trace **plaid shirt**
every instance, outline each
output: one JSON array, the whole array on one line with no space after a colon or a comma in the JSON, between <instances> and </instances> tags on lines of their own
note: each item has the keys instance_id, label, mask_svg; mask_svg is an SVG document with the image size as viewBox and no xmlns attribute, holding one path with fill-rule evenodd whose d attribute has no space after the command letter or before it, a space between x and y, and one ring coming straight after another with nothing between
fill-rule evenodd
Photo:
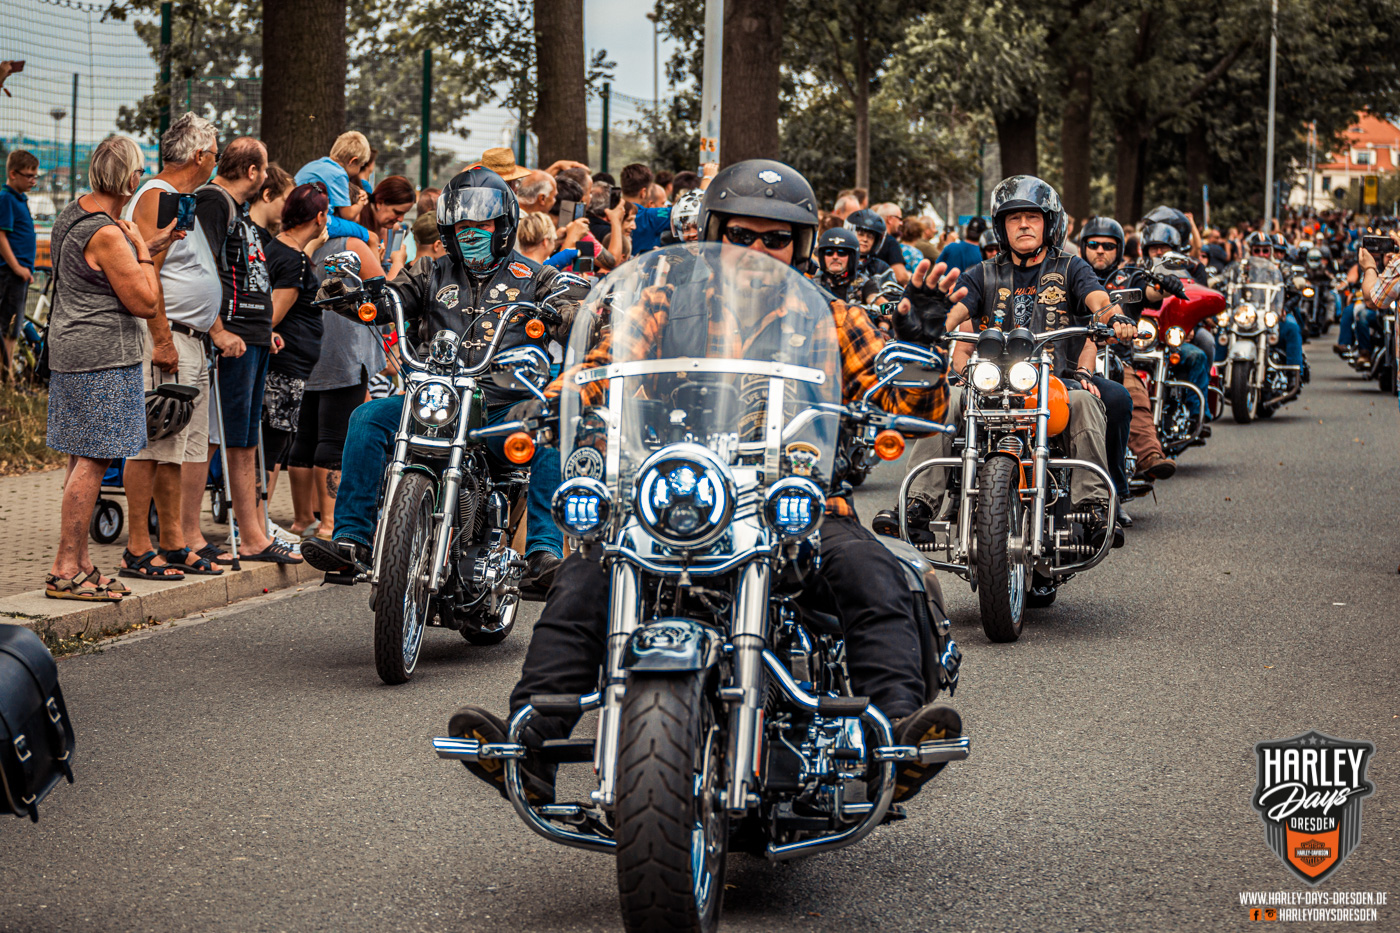
<instances>
[{"instance_id":1,"label":"plaid shirt","mask_svg":"<svg viewBox=\"0 0 1400 933\"><path fill-rule=\"evenodd\" d=\"M813 367L831 370L829 353L839 353L843 402L850 405L878 381L873 362L887 341L862 310L835 299L830 304L833 328L815 328L814 344L805 354ZM665 352L663 337L669 318L673 284L646 288L639 303L629 310L620 331L628 345L618 355L624 360L663 359ZM786 314L805 311L799 304L785 305L767 313L757 326L745 328L731 310L718 303L712 290L705 296L711 312L708 323L708 357L742 359L770 327L778 325ZM929 387L887 387L871 398L872 404L888 412L942 422L947 406L947 385L942 378ZM582 369L605 366L612 362L615 328L603 334L598 343L587 354L583 364L562 374L545 391L551 397L559 395L565 380ZM580 389L585 406L602 405L606 400L606 382L589 383ZM828 513L849 516L855 512L847 499L834 497L827 500ZM830 345L834 334L836 346Z\"/></svg>"},{"instance_id":2,"label":"plaid shirt","mask_svg":"<svg viewBox=\"0 0 1400 933\"><path fill-rule=\"evenodd\" d=\"M1377 281L1370 294L1372 307L1379 308L1384 308L1387 304L1400 298L1400 253L1394 253L1379 276Z\"/></svg>"}]
</instances>

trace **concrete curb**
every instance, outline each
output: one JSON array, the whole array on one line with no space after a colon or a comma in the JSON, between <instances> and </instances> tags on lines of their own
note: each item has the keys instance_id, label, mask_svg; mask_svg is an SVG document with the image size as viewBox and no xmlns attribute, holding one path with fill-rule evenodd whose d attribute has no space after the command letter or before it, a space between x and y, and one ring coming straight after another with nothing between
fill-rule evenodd
<instances>
[{"instance_id":1,"label":"concrete curb","mask_svg":"<svg viewBox=\"0 0 1400 933\"><path fill-rule=\"evenodd\" d=\"M121 578L134 592L117 603L48 599L42 588L0 599L0 621L20 624L36 631L47 630L60 637L104 635L153 619L163 621L217 608L263 593L299 585L321 583L323 574L306 564L284 565L244 562L242 571L227 570L220 576L187 576L181 581L163 582Z\"/></svg>"}]
</instances>

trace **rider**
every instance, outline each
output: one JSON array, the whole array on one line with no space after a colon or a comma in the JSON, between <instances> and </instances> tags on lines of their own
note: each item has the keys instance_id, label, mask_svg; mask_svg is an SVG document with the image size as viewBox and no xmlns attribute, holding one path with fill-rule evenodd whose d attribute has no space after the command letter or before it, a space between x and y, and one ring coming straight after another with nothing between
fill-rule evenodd
<instances>
[{"instance_id":1,"label":"rider","mask_svg":"<svg viewBox=\"0 0 1400 933\"><path fill-rule=\"evenodd\" d=\"M553 327L555 338L565 343L582 287L559 271L528 259L514 249L519 216L517 198L498 174L477 165L453 177L437 201L437 225L448 253L423 269L403 272L390 285L402 303L406 320L420 320L415 334L404 335L425 345L440 329L460 334L464 354L488 345L498 324L498 306L515 301L544 303L558 312L564 322ZM308 539L303 545L304 559L319 571L343 574L371 564L376 507L381 483L400 421L405 395L369 400L351 415L335 512L334 540ZM561 482L558 450L539 446L532 461L528 497L525 584L547 588L560 561L562 538L551 516L551 498ZM529 394L521 389L502 389L488 382L480 386L487 405L486 424L504 421L511 407ZM499 345L500 350L527 344L543 345L551 334L535 339L526 332L528 315L520 314L499 323L508 330ZM343 283L332 277L323 286L323 295L334 296ZM497 458L502 458L503 439L487 443Z\"/></svg>"},{"instance_id":2,"label":"rider","mask_svg":"<svg viewBox=\"0 0 1400 933\"><path fill-rule=\"evenodd\" d=\"M1084 260L1060 250L1067 220L1058 195L1052 187L1034 176L1013 176L999 183L992 197L992 227L1001 250L995 259L986 260L957 276L950 276L965 294L948 315L948 330L1027 327L1038 333L1096 320L1113 326L1116 337L1129 341L1136 333L1136 324L1113 306L1093 270ZM1124 465L1132 408L1131 396L1122 386L1096 374L1095 343L1078 337L1055 345L1056 372L1067 382L1070 416L1066 435L1071 456L1097 464L1118 481ZM910 486L909 524L925 526L939 515L940 506L950 512L954 504L943 505L947 477L944 469L924 470ZM1098 546L1110 532L1106 526L1109 491L1096 471L1074 470L1070 481L1073 506L1090 510L1098 521L1090 540ZM953 438L943 433L916 442L910 463L951 455ZM964 390L956 387L950 394L948 424L959 425ZM1121 439L1109 450L1107 406L1111 405ZM953 369L959 370L972 353L967 344L959 342L954 350ZM1121 521L1111 531L1115 548L1123 545ZM878 515L883 530L890 526L891 510Z\"/></svg>"},{"instance_id":3,"label":"rider","mask_svg":"<svg viewBox=\"0 0 1400 933\"><path fill-rule=\"evenodd\" d=\"M868 304L881 293L878 284L858 269L861 248L857 235L842 226L825 231L818 240L815 250L821 285L839 300L850 303Z\"/></svg>"},{"instance_id":4,"label":"rider","mask_svg":"<svg viewBox=\"0 0 1400 933\"><path fill-rule=\"evenodd\" d=\"M1120 305L1123 312L1136 321L1140 320L1145 302L1160 302L1165 292L1184 294L1184 287L1177 277L1168 276L1160 283L1139 267L1126 264L1122 255L1125 236L1121 225L1112 217L1096 216L1086 221L1079 234L1080 253L1092 267L1106 290L1141 289L1145 301L1125 302ZM1130 343L1115 343L1111 349L1122 359L1121 381L1133 399L1133 412L1128 443L1137 457L1136 470L1138 477L1150 480L1169 478L1176 472L1176 463L1163 452L1152 414L1152 403L1145 386L1132 363L1132 347Z\"/></svg>"},{"instance_id":5,"label":"rider","mask_svg":"<svg viewBox=\"0 0 1400 933\"><path fill-rule=\"evenodd\" d=\"M678 197L670 210L670 219L672 243L685 242L693 242L699 239L698 222L701 201L703 193L697 189L691 189Z\"/></svg>"},{"instance_id":6,"label":"rider","mask_svg":"<svg viewBox=\"0 0 1400 933\"><path fill-rule=\"evenodd\" d=\"M1187 293L1179 278L1169 273L1154 273L1150 265L1170 252L1183 253L1183 246L1178 230L1165 223L1153 223L1142 232L1143 267L1154 284L1178 298L1184 299ZM1201 391L1201 397L1208 397L1211 359L1201 347L1192 340L1186 340L1176 349L1181 360L1169 368L1172 374L1193 384ZM1195 418L1199 413L1201 402L1193 393L1187 397L1187 408ZM1160 309L1162 298L1158 297L1155 301L1149 298L1148 305ZM1203 427L1202 437L1209 436ZM1176 285L1168 284L1169 279Z\"/></svg>"},{"instance_id":7,"label":"rider","mask_svg":"<svg viewBox=\"0 0 1400 933\"><path fill-rule=\"evenodd\" d=\"M846 219L845 228L855 233L859 242L861 257L859 271L874 279L891 272L891 266L878 257L886 236L886 226L884 220L871 209L853 211Z\"/></svg>"},{"instance_id":8,"label":"rider","mask_svg":"<svg viewBox=\"0 0 1400 933\"><path fill-rule=\"evenodd\" d=\"M961 717L947 705L925 704L914 596L904 583L904 565L858 523L849 499L832 497L820 535L819 575L831 588L833 611L841 616L852 687L895 721L894 740L905 745L961 736ZM820 222L812 186L794 169L777 161L755 158L722 169L707 189L701 219L701 240L754 250L800 269L806 268ZM509 699L512 712L521 708L536 694L582 694L596 689L606 650L609 579L595 552L591 558L577 550L563 563L534 629L520 678ZM857 399L877 380L872 364L884 342L863 311L834 299L830 305L838 338L846 401ZM947 307L943 295L930 286L942 267L921 263L895 316L896 332L916 337L929 310ZM874 400L888 409L937 421L945 413L946 393L941 375L932 387L886 388ZM680 342L694 318L669 321L670 300L667 293L627 313L650 315L637 329L655 335L657 356L665 357L668 337ZM503 720L481 707L465 706L449 722L450 734L490 742L505 742L507 730ZM553 766L528 755L522 762L528 792L535 801L553 799ZM908 799L942 767L905 761L897 770L895 800ZM575 720L539 716L525 732L526 745L537 747L542 740L569 735ZM466 767L503 793L504 773L499 761L481 760ZM781 326L782 313L767 315L763 327ZM716 335L713 317L705 330Z\"/></svg>"},{"instance_id":9,"label":"rider","mask_svg":"<svg viewBox=\"0 0 1400 933\"><path fill-rule=\"evenodd\" d=\"M1279 342L1284 351L1287 366L1291 368L1290 379L1300 378L1306 383L1308 372L1303 351L1303 340L1301 327L1291 308L1285 306L1279 322ZM1273 260L1284 283L1293 281L1288 261L1289 244L1282 233L1273 233L1269 239L1273 248ZM1298 373L1297 378L1291 373Z\"/></svg>"},{"instance_id":10,"label":"rider","mask_svg":"<svg viewBox=\"0 0 1400 933\"><path fill-rule=\"evenodd\" d=\"M982 233L979 243L979 248L982 260L989 260L995 257L1000 250L1000 246L997 242L995 232L989 229Z\"/></svg>"}]
</instances>

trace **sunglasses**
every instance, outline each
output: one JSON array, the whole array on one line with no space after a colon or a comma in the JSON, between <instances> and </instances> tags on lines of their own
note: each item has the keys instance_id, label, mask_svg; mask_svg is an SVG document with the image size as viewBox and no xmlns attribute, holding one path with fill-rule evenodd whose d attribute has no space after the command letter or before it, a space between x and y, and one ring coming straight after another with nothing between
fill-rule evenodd
<instances>
[{"instance_id":1,"label":"sunglasses","mask_svg":"<svg viewBox=\"0 0 1400 933\"><path fill-rule=\"evenodd\" d=\"M1086 249L1108 251L1117 249L1117 245L1115 241L1087 241L1084 245Z\"/></svg>"},{"instance_id":2,"label":"sunglasses","mask_svg":"<svg viewBox=\"0 0 1400 933\"><path fill-rule=\"evenodd\" d=\"M749 247L757 240L762 242L763 247L770 250L779 250L791 244L793 240L793 233L789 230L774 230L763 233L738 225L730 224L724 228L723 235L725 240L736 246Z\"/></svg>"}]
</instances>

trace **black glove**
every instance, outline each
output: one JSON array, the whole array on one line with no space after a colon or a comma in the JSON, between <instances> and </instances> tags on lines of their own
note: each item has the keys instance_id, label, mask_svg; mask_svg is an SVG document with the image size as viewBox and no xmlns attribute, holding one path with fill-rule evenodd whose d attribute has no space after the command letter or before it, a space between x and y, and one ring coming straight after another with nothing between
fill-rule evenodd
<instances>
[{"instance_id":1,"label":"black glove","mask_svg":"<svg viewBox=\"0 0 1400 933\"><path fill-rule=\"evenodd\" d=\"M357 309L357 305L348 291L343 280L335 276L328 276L320 285L314 302L320 306L342 315L353 315Z\"/></svg>"},{"instance_id":2,"label":"black glove","mask_svg":"<svg viewBox=\"0 0 1400 933\"><path fill-rule=\"evenodd\" d=\"M944 335L947 316L954 305L947 293L937 288L937 281L931 275L926 280L924 286L916 288L911 280L904 290L903 297L909 301L910 306L907 312L895 311L892 322L895 334L900 340L925 345L934 345Z\"/></svg>"},{"instance_id":3,"label":"black glove","mask_svg":"<svg viewBox=\"0 0 1400 933\"><path fill-rule=\"evenodd\" d=\"M1170 275L1160 275L1154 277L1154 283L1159 290L1180 299L1185 299L1187 295L1184 283L1178 277Z\"/></svg>"}]
</instances>

